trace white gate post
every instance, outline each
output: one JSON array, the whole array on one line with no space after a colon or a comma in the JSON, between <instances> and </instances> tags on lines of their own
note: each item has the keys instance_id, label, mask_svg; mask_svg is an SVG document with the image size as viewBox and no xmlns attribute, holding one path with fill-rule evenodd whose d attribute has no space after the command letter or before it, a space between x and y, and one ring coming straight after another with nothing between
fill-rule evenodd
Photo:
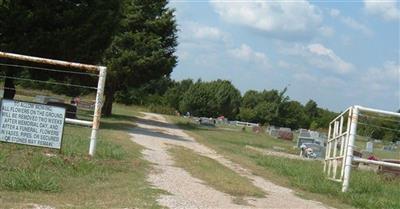
<instances>
[{"instance_id":1,"label":"white gate post","mask_svg":"<svg viewBox=\"0 0 400 209\"><path fill-rule=\"evenodd\" d=\"M106 78L106 72L107 68L105 67L99 67L99 77L97 89L95 106L93 122L91 135L90 140L89 154L90 156L94 156L95 151L96 147L96 142L100 125L101 111L102 111L103 101L104 90Z\"/></svg>"},{"instance_id":2,"label":"white gate post","mask_svg":"<svg viewBox=\"0 0 400 209\"><path fill-rule=\"evenodd\" d=\"M350 178L353 156L353 150L355 142L357 126L359 110L357 106L353 107L352 108L351 121L350 129L348 138L347 151L345 157L344 177L343 182L342 188L342 192L347 192L348 190Z\"/></svg>"}]
</instances>

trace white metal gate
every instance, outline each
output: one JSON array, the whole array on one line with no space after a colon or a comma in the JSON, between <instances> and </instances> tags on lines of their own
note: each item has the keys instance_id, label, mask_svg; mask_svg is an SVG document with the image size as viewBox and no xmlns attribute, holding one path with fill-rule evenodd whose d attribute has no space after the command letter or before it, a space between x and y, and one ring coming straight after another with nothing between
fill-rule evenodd
<instances>
[{"instance_id":1,"label":"white metal gate","mask_svg":"<svg viewBox=\"0 0 400 209\"><path fill-rule=\"evenodd\" d=\"M332 180L341 182L343 180L344 170L346 151L348 147L347 145L348 139L349 121L351 120L351 116L352 108L348 108L347 110L342 113L332 121L329 125L329 129L327 142L326 149L324 165L324 172L326 172L328 178Z\"/></svg>"},{"instance_id":2,"label":"white metal gate","mask_svg":"<svg viewBox=\"0 0 400 209\"><path fill-rule=\"evenodd\" d=\"M375 161L354 157L354 147L357 131L359 112L366 112L389 116L400 117L400 113L393 112L357 106L352 106L346 110L333 120L329 125L329 129L324 166L324 171L329 179L339 182L342 182L342 192L348 191L352 166L352 162L360 162L368 164L384 165L385 166L400 168L400 164L391 163L380 161Z\"/></svg>"}]
</instances>

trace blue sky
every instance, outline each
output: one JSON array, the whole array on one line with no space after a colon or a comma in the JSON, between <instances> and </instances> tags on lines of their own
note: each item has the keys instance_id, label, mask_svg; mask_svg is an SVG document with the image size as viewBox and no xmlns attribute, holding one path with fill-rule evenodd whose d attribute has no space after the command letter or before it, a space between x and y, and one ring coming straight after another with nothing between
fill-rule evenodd
<instances>
[{"instance_id":1,"label":"blue sky","mask_svg":"<svg viewBox=\"0 0 400 209\"><path fill-rule=\"evenodd\" d=\"M188 78L207 80L228 79L243 93L248 90L281 89L288 85L288 95L293 99L304 103L311 99L316 100L320 107L338 111L355 104L388 110L396 110L400 108L400 43L399 39L400 5L395 1L228 1L186 1L170 0L170 7L175 8L179 31L179 45L177 51L179 61L171 76L173 79L180 80Z\"/></svg>"}]
</instances>

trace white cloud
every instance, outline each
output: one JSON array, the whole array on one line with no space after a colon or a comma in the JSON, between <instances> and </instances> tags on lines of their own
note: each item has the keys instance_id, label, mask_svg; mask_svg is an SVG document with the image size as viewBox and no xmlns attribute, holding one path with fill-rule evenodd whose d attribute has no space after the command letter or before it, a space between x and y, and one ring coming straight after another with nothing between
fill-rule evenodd
<instances>
[{"instance_id":1,"label":"white cloud","mask_svg":"<svg viewBox=\"0 0 400 209\"><path fill-rule=\"evenodd\" d=\"M255 51L249 46L245 44L243 44L238 48L228 50L228 52L232 57L243 60L247 61L251 61L263 64L268 64L268 59L266 55L264 53Z\"/></svg>"},{"instance_id":2,"label":"white cloud","mask_svg":"<svg viewBox=\"0 0 400 209\"><path fill-rule=\"evenodd\" d=\"M353 43L352 39L353 40L350 36L346 34L342 34L340 37L340 42L344 45L342 46L347 46L347 47L352 45Z\"/></svg>"},{"instance_id":3,"label":"white cloud","mask_svg":"<svg viewBox=\"0 0 400 209\"><path fill-rule=\"evenodd\" d=\"M180 28L183 36L182 38L185 39L191 39L196 38L194 39L213 40L219 40L225 38L225 34L219 29L215 27L200 24L196 22L184 22Z\"/></svg>"},{"instance_id":4,"label":"white cloud","mask_svg":"<svg viewBox=\"0 0 400 209\"><path fill-rule=\"evenodd\" d=\"M336 55L332 49L330 49L319 43L313 43L315 44L310 44L306 46L302 44L295 44L290 47L283 47L280 49L280 53L297 56L304 58L311 66L321 69L326 69L336 73L342 74L346 74L354 70L354 66L350 63L345 61L337 55Z\"/></svg>"},{"instance_id":5,"label":"white cloud","mask_svg":"<svg viewBox=\"0 0 400 209\"><path fill-rule=\"evenodd\" d=\"M279 60L277 64L278 67L286 69L290 69L294 68L294 64L293 66L292 64L287 62L283 60Z\"/></svg>"},{"instance_id":6,"label":"white cloud","mask_svg":"<svg viewBox=\"0 0 400 209\"><path fill-rule=\"evenodd\" d=\"M385 20L389 21L392 20L399 20L400 18L400 10L397 4L397 1L393 0L378 1L376 0L373 1L369 0L364 0L364 8L367 13L372 15L376 15L379 16Z\"/></svg>"},{"instance_id":7,"label":"white cloud","mask_svg":"<svg viewBox=\"0 0 400 209\"><path fill-rule=\"evenodd\" d=\"M323 26L318 29L320 33L324 36L329 37L333 36L334 32L335 32L333 28L328 26Z\"/></svg>"},{"instance_id":8,"label":"white cloud","mask_svg":"<svg viewBox=\"0 0 400 209\"><path fill-rule=\"evenodd\" d=\"M318 44L311 44L307 46L308 50L314 55L316 55L309 61L320 68L329 69L333 69L340 73L346 73L350 72L353 68L353 65L343 60L338 56L334 53L332 49L327 48L321 44L316 43Z\"/></svg>"},{"instance_id":9,"label":"white cloud","mask_svg":"<svg viewBox=\"0 0 400 209\"><path fill-rule=\"evenodd\" d=\"M296 73L292 76L297 80L303 82L305 82L318 85L320 87L331 88L329 89L335 88L339 88L347 84L346 83L344 80L343 80L339 78L331 76L328 76L318 77L314 75L305 73Z\"/></svg>"},{"instance_id":10,"label":"white cloud","mask_svg":"<svg viewBox=\"0 0 400 209\"><path fill-rule=\"evenodd\" d=\"M178 50L177 53L177 55L179 59L179 61L183 61L188 59L189 57L189 52L182 50Z\"/></svg>"},{"instance_id":11,"label":"white cloud","mask_svg":"<svg viewBox=\"0 0 400 209\"><path fill-rule=\"evenodd\" d=\"M336 17L339 16L341 12L339 11L341 10L336 9L332 9L330 10L330 14L332 17Z\"/></svg>"},{"instance_id":12,"label":"white cloud","mask_svg":"<svg viewBox=\"0 0 400 209\"><path fill-rule=\"evenodd\" d=\"M377 68L378 67L373 67L369 68L367 72L363 74L361 78L364 83L362 84L365 86L373 90L378 91L391 91L395 90L396 91L397 90L392 88L397 85L397 88L399 88L400 82L400 65L395 63L394 61L387 61L381 67ZM397 89L398 92L400 89Z\"/></svg>"},{"instance_id":13,"label":"white cloud","mask_svg":"<svg viewBox=\"0 0 400 209\"><path fill-rule=\"evenodd\" d=\"M215 11L219 14L221 18L228 22L245 26L266 32L284 32L303 33L318 28L322 20L322 17L318 8L304 0L293 2L265 1L249 2L244 1L234 2L210 1Z\"/></svg>"},{"instance_id":14,"label":"white cloud","mask_svg":"<svg viewBox=\"0 0 400 209\"><path fill-rule=\"evenodd\" d=\"M341 17L341 21L348 26L353 29L356 30L360 31L365 34L369 36L371 36L373 33L368 27L363 24L362 24L350 17Z\"/></svg>"},{"instance_id":15,"label":"white cloud","mask_svg":"<svg viewBox=\"0 0 400 209\"><path fill-rule=\"evenodd\" d=\"M342 23L355 30L361 31L363 33L369 36L370 36L374 33L368 27L363 24L352 18L347 16L343 16L340 11L341 10L335 9L331 9L330 11L330 15L335 18L338 18Z\"/></svg>"},{"instance_id":16,"label":"white cloud","mask_svg":"<svg viewBox=\"0 0 400 209\"><path fill-rule=\"evenodd\" d=\"M194 26L192 29L193 35L195 38L204 39L202 38L209 39L218 39L222 37L222 33L221 32L218 28L207 26Z\"/></svg>"}]
</instances>

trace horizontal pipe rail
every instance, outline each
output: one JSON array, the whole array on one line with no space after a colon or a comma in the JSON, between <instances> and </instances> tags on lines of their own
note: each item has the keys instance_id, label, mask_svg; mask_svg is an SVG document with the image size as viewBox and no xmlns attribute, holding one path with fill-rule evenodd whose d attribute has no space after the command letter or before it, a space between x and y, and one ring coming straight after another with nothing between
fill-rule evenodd
<instances>
[{"instance_id":1,"label":"horizontal pipe rail","mask_svg":"<svg viewBox=\"0 0 400 209\"><path fill-rule=\"evenodd\" d=\"M340 139L342 137L347 135L347 131L345 132L344 132L328 140L328 142L332 142L332 141Z\"/></svg>"},{"instance_id":2,"label":"horizontal pipe rail","mask_svg":"<svg viewBox=\"0 0 400 209\"><path fill-rule=\"evenodd\" d=\"M65 118L65 122L69 124L80 125L85 126L89 126L90 128L93 124L93 122L91 121L79 120L77 119Z\"/></svg>"},{"instance_id":3,"label":"horizontal pipe rail","mask_svg":"<svg viewBox=\"0 0 400 209\"><path fill-rule=\"evenodd\" d=\"M334 157L330 157L325 159L326 161L333 160L342 159L345 157L343 156L338 156Z\"/></svg>"},{"instance_id":4,"label":"horizontal pipe rail","mask_svg":"<svg viewBox=\"0 0 400 209\"><path fill-rule=\"evenodd\" d=\"M353 161L359 162L361 163L372 164L391 167L397 168L400 168L400 164L392 163L381 161L379 161L369 160L357 157L354 157Z\"/></svg>"},{"instance_id":5,"label":"horizontal pipe rail","mask_svg":"<svg viewBox=\"0 0 400 209\"><path fill-rule=\"evenodd\" d=\"M342 180L341 179L333 178L329 177L328 179L333 180L331 181L341 182Z\"/></svg>"},{"instance_id":6,"label":"horizontal pipe rail","mask_svg":"<svg viewBox=\"0 0 400 209\"><path fill-rule=\"evenodd\" d=\"M400 117L400 113L393 112L382 110L370 108L359 106L354 106L357 108L361 111L375 113L387 115L391 116Z\"/></svg>"},{"instance_id":7,"label":"horizontal pipe rail","mask_svg":"<svg viewBox=\"0 0 400 209\"><path fill-rule=\"evenodd\" d=\"M17 60L23 61L27 61L45 64L56 65L60 66L69 67L99 72L99 66L70 62L63 61L50 59L42 58L31 56L22 55L10 53L2 52L0 50L0 58L14 59Z\"/></svg>"}]
</instances>

